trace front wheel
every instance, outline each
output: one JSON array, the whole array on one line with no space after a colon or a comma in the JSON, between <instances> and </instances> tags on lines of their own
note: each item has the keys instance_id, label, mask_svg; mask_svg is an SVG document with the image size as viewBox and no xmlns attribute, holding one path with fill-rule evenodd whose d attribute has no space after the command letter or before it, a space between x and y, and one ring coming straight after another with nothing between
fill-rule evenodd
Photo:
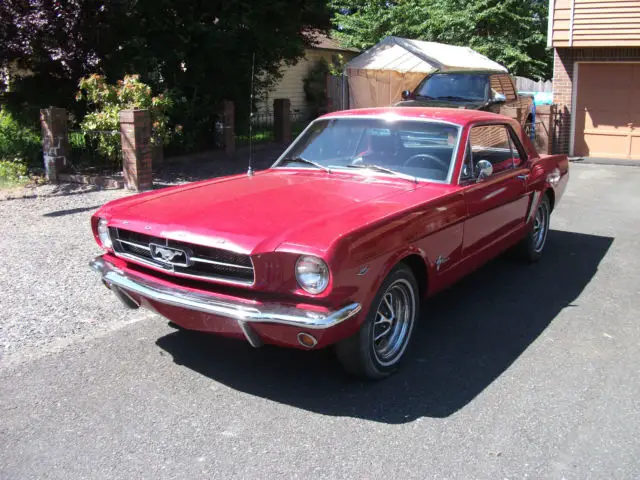
<instances>
[{"instance_id":1,"label":"front wheel","mask_svg":"<svg viewBox=\"0 0 640 480\"><path fill-rule=\"evenodd\" d=\"M389 274L376 294L368 314L359 331L353 336L336 345L336 352L344 368L350 373L370 379L380 379L388 376L396 370L404 357L412 336L414 326L419 315L419 292L416 280L410 268L403 264L399 264Z\"/></svg>"},{"instance_id":2,"label":"front wheel","mask_svg":"<svg viewBox=\"0 0 640 480\"><path fill-rule=\"evenodd\" d=\"M551 211L549 198L546 194L538 205L536 211L532 227L528 234L522 241L520 245L520 249L524 258L530 262L536 262L541 258L543 250L545 246L549 230L550 216Z\"/></svg>"}]
</instances>

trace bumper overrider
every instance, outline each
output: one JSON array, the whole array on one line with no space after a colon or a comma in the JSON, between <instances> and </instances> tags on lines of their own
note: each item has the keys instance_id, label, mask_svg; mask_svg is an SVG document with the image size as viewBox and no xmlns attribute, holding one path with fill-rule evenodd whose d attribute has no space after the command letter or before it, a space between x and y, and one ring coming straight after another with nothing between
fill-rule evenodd
<instances>
[{"instance_id":1,"label":"bumper overrider","mask_svg":"<svg viewBox=\"0 0 640 480\"><path fill-rule=\"evenodd\" d=\"M314 335L304 332L310 330L318 333L337 326L359 313L361 309L360 303L351 303L335 311L318 311L271 302L257 303L249 303L222 297L216 293L195 291L177 286L170 286L130 271L125 271L101 256L89 263L92 268L100 274L105 285L129 306L140 306L139 298L145 299L149 302L214 316L236 321L247 341L254 347L260 347L263 342L255 327L259 325L279 325L299 329L298 341L302 347L313 348L316 343ZM312 342L305 341L310 337Z\"/></svg>"}]
</instances>

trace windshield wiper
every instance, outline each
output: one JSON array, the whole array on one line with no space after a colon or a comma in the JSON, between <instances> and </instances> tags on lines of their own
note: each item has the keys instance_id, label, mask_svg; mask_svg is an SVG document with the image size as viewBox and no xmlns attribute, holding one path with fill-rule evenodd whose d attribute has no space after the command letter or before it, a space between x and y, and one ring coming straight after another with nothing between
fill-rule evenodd
<instances>
[{"instance_id":1,"label":"windshield wiper","mask_svg":"<svg viewBox=\"0 0 640 480\"><path fill-rule=\"evenodd\" d=\"M374 164L368 164L363 163L359 164L350 164L345 166L348 168L353 168L368 169L390 174L409 180L413 181L414 183L418 183L417 177L410 175L404 174L400 172L384 167Z\"/></svg>"},{"instance_id":2,"label":"windshield wiper","mask_svg":"<svg viewBox=\"0 0 640 480\"><path fill-rule=\"evenodd\" d=\"M321 169L329 173L332 173L331 169L321 164L314 161L303 158L303 157L298 156L296 157L291 157L285 158L279 163L288 162L293 162L302 163L314 166L317 168Z\"/></svg>"},{"instance_id":3,"label":"windshield wiper","mask_svg":"<svg viewBox=\"0 0 640 480\"><path fill-rule=\"evenodd\" d=\"M447 95L449 96L442 96L436 97L440 100L449 100L468 101L473 101L473 99L457 96Z\"/></svg>"},{"instance_id":4,"label":"windshield wiper","mask_svg":"<svg viewBox=\"0 0 640 480\"><path fill-rule=\"evenodd\" d=\"M432 100L433 100L437 99L433 97L428 95L424 95L416 94L416 98L420 98Z\"/></svg>"}]
</instances>

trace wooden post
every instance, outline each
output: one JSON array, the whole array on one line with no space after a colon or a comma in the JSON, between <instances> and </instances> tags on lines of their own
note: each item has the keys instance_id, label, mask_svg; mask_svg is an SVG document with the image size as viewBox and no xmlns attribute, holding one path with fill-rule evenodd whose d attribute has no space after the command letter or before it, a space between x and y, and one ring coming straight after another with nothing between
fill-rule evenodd
<instances>
[{"instance_id":1,"label":"wooden post","mask_svg":"<svg viewBox=\"0 0 640 480\"><path fill-rule=\"evenodd\" d=\"M290 99L275 99L274 102L274 126L273 124L275 141L280 143L287 144L291 143L292 139L291 117L290 112Z\"/></svg>"}]
</instances>

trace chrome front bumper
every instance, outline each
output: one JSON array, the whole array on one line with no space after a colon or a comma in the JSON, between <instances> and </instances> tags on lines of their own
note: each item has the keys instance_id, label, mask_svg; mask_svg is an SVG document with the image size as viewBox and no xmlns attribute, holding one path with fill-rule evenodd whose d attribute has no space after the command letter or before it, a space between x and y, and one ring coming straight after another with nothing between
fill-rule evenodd
<instances>
[{"instance_id":1,"label":"chrome front bumper","mask_svg":"<svg viewBox=\"0 0 640 480\"><path fill-rule=\"evenodd\" d=\"M249 323L265 323L286 325L306 329L319 330L331 328L356 315L361 309L360 303L352 303L336 311L319 312L273 303L250 304L221 298L214 293L200 293L177 287L169 287L165 285L122 270L99 256L89 264L95 270L102 275L102 279L109 288L136 294L156 302L237 320L251 346L258 346L262 343Z\"/></svg>"}]
</instances>

